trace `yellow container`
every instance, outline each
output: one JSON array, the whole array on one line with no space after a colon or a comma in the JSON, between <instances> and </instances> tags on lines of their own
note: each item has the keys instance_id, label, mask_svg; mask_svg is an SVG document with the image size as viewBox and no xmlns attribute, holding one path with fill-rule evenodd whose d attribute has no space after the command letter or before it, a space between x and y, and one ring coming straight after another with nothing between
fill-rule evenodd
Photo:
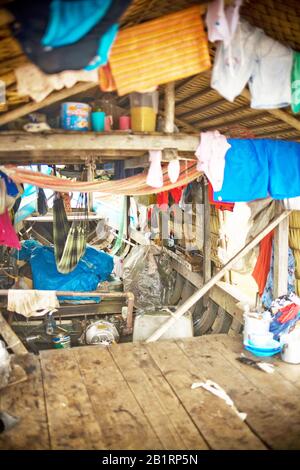
<instances>
[{"instance_id":1,"label":"yellow container","mask_svg":"<svg viewBox=\"0 0 300 470\"><path fill-rule=\"evenodd\" d=\"M131 127L133 131L150 132L155 131L156 127L156 113L153 107L141 106L136 107L131 107Z\"/></svg>"}]
</instances>

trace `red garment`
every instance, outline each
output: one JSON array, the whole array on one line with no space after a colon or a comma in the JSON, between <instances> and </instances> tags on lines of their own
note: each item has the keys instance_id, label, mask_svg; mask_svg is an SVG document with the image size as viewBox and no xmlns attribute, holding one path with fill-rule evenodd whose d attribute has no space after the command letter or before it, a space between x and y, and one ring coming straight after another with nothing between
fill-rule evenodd
<instances>
[{"instance_id":1,"label":"red garment","mask_svg":"<svg viewBox=\"0 0 300 470\"><path fill-rule=\"evenodd\" d=\"M214 205L217 209L224 211L226 210L232 212L235 204L231 202L220 202L214 201L213 196L213 192L214 194L213 188L210 182L208 182L208 195L210 204Z\"/></svg>"},{"instance_id":2,"label":"red garment","mask_svg":"<svg viewBox=\"0 0 300 470\"><path fill-rule=\"evenodd\" d=\"M184 186L177 187L172 189L168 191L163 191L157 194L157 204L162 210L166 210L168 208L169 204L169 194L171 194L175 204L179 203L181 199L183 190L185 189L186 185L182 185Z\"/></svg>"},{"instance_id":3,"label":"red garment","mask_svg":"<svg viewBox=\"0 0 300 470\"><path fill-rule=\"evenodd\" d=\"M259 295L262 296L266 284L271 262L272 246L274 231L273 231L266 235L260 243L260 249L256 264L252 273L252 275L256 282L258 286L259 290Z\"/></svg>"},{"instance_id":4,"label":"red garment","mask_svg":"<svg viewBox=\"0 0 300 470\"><path fill-rule=\"evenodd\" d=\"M293 319L298 315L300 308L300 306L294 303L292 303L280 309L280 312L282 312L282 314L281 316L277 318L277 321L282 324L287 322Z\"/></svg>"},{"instance_id":5,"label":"red garment","mask_svg":"<svg viewBox=\"0 0 300 470\"><path fill-rule=\"evenodd\" d=\"M4 213L0 215L0 245L3 245L20 250L21 246L18 238L11 222L8 212L7 208Z\"/></svg>"}]
</instances>

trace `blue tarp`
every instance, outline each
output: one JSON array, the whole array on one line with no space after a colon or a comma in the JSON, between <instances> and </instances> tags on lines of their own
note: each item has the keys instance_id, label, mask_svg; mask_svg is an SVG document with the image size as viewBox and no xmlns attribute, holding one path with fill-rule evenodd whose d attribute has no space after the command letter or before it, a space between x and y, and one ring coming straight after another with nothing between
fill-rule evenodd
<instances>
[{"instance_id":1,"label":"blue tarp","mask_svg":"<svg viewBox=\"0 0 300 470\"><path fill-rule=\"evenodd\" d=\"M96 289L99 282L102 282L108 279L113 269L113 257L104 252L88 246L85 253L74 270L68 274L62 274L57 271L56 266L53 247L47 247L34 240L25 240L22 245L22 249L19 251L18 258L29 262L31 266L33 279L33 285L35 289L45 290L68 291L92 291ZM76 300L82 300L82 297L77 297ZM67 299L67 297L60 297L60 299ZM84 297L85 301L89 297Z\"/></svg>"}]
</instances>

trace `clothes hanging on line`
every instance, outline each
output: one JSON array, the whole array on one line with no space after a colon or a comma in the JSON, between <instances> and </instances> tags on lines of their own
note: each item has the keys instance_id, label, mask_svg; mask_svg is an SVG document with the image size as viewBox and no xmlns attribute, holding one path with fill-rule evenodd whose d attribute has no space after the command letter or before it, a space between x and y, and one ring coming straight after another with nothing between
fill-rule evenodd
<instances>
[{"instance_id":1,"label":"clothes hanging on line","mask_svg":"<svg viewBox=\"0 0 300 470\"><path fill-rule=\"evenodd\" d=\"M219 202L214 200L213 197L214 195L213 188L210 182L208 184L208 194L209 202L212 206L213 205L218 209L222 211L228 211L233 212L235 204L236 203L228 202Z\"/></svg>"},{"instance_id":2,"label":"clothes hanging on line","mask_svg":"<svg viewBox=\"0 0 300 470\"><path fill-rule=\"evenodd\" d=\"M224 5L224 0L216 0L209 3L207 9L206 19L206 23L208 31L208 38L210 42L223 41L226 46L230 43L235 33L238 24L239 18L239 10L242 4L242 0L236 0L233 5L227 6L225 10Z\"/></svg>"},{"instance_id":3,"label":"clothes hanging on line","mask_svg":"<svg viewBox=\"0 0 300 470\"><path fill-rule=\"evenodd\" d=\"M147 185L148 185L154 188L161 188L163 185L163 176L161 164L162 157L162 153L161 150L150 150L149 153L149 159L150 165L146 181Z\"/></svg>"},{"instance_id":4,"label":"clothes hanging on line","mask_svg":"<svg viewBox=\"0 0 300 470\"><path fill-rule=\"evenodd\" d=\"M265 198L270 195L274 199L282 199L300 196L300 143L287 141L263 139L227 139L231 147L227 152L225 158L225 168L223 185L221 191L214 192L214 200L220 202L247 202L253 200ZM283 155L288 155L288 164L286 159L282 158Z\"/></svg>"},{"instance_id":5,"label":"clothes hanging on line","mask_svg":"<svg viewBox=\"0 0 300 470\"><path fill-rule=\"evenodd\" d=\"M200 143L195 153L198 159L197 167L198 171L203 171L213 186L214 191L220 191L223 183L225 163L225 156L227 151L231 146L228 142L225 136L220 134L220 132L216 130L217 131L201 132L200 137Z\"/></svg>"},{"instance_id":6,"label":"clothes hanging on line","mask_svg":"<svg viewBox=\"0 0 300 470\"><path fill-rule=\"evenodd\" d=\"M291 107L293 112L295 113L299 113L300 111L300 53L295 51L293 53L293 64L291 78Z\"/></svg>"},{"instance_id":7,"label":"clothes hanging on line","mask_svg":"<svg viewBox=\"0 0 300 470\"><path fill-rule=\"evenodd\" d=\"M7 308L9 312L10 311L15 312L22 315L26 317L39 316L43 316L52 311L57 311L55 310L59 307L59 303L55 291L24 290L18 289L8 289L8 304Z\"/></svg>"},{"instance_id":8,"label":"clothes hanging on line","mask_svg":"<svg viewBox=\"0 0 300 470\"><path fill-rule=\"evenodd\" d=\"M256 264L252 273L252 276L255 280L258 286L258 292L261 297L265 289L266 284L268 275L270 270L272 249L272 245L274 233L272 230L260 243L259 250L259 255Z\"/></svg>"},{"instance_id":9,"label":"clothes hanging on line","mask_svg":"<svg viewBox=\"0 0 300 470\"><path fill-rule=\"evenodd\" d=\"M285 209L288 210L300 210L300 196L296 197L283 199L283 204Z\"/></svg>"},{"instance_id":10,"label":"clothes hanging on line","mask_svg":"<svg viewBox=\"0 0 300 470\"><path fill-rule=\"evenodd\" d=\"M0 245L9 246L7 247L15 248L20 251L21 247L20 242L14 229L7 209L6 209L4 213L0 215Z\"/></svg>"},{"instance_id":11,"label":"clothes hanging on line","mask_svg":"<svg viewBox=\"0 0 300 470\"><path fill-rule=\"evenodd\" d=\"M20 42L25 53L33 63L37 65L43 72L50 74L58 73L67 70L80 70L91 64L90 68L99 66L99 58L97 58L100 50L109 52L111 44L107 45L107 41L115 37L115 29L108 31L114 26L130 4L131 0L112 1L105 14L95 26L76 43L53 48L43 45L42 40L50 20L50 8L51 0L28 0L25 2L22 0L17 0L6 6L16 19L12 26L16 37ZM101 44L101 39L105 34L105 44ZM107 62L107 58L100 58L103 64Z\"/></svg>"},{"instance_id":12,"label":"clothes hanging on line","mask_svg":"<svg viewBox=\"0 0 300 470\"><path fill-rule=\"evenodd\" d=\"M260 29L252 26L244 20L240 20L234 36L228 47L222 41L218 45L215 57L211 82L211 87L218 91L223 97L232 102L242 92L248 81L251 94L251 107L257 109L270 109L288 106L291 102L291 76L293 57L292 50L269 37Z\"/></svg>"}]
</instances>

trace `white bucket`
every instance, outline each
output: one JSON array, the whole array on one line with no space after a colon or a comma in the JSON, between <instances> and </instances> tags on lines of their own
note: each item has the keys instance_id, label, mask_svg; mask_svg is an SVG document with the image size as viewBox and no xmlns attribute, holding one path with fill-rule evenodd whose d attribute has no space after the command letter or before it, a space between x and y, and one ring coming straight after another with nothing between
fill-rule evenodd
<instances>
[{"instance_id":1,"label":"white bucket","mask_svg":"<svg viewBox=\"0 0 300 470\"><path fill-rule=\"evenodd\" d=\"M300 331L298 330L297 332L293 332L289 334L284 335L280 338L280 342L282 347L281 353L281 357L283 361L294 364L300 364Z\"/></svg>"},{"instance_id":2,"label":"white bucket","mask_svg":"<svg viewBox=\"0 0 300 470\"><path fill-rule=\"evenodd\" d=\"M254 312L244 312L244 342L248 341L253 335L258 335L267 336L269 332L270 323L271 319L269 312L262 313Z\"/></svg>"}]
</instances>

